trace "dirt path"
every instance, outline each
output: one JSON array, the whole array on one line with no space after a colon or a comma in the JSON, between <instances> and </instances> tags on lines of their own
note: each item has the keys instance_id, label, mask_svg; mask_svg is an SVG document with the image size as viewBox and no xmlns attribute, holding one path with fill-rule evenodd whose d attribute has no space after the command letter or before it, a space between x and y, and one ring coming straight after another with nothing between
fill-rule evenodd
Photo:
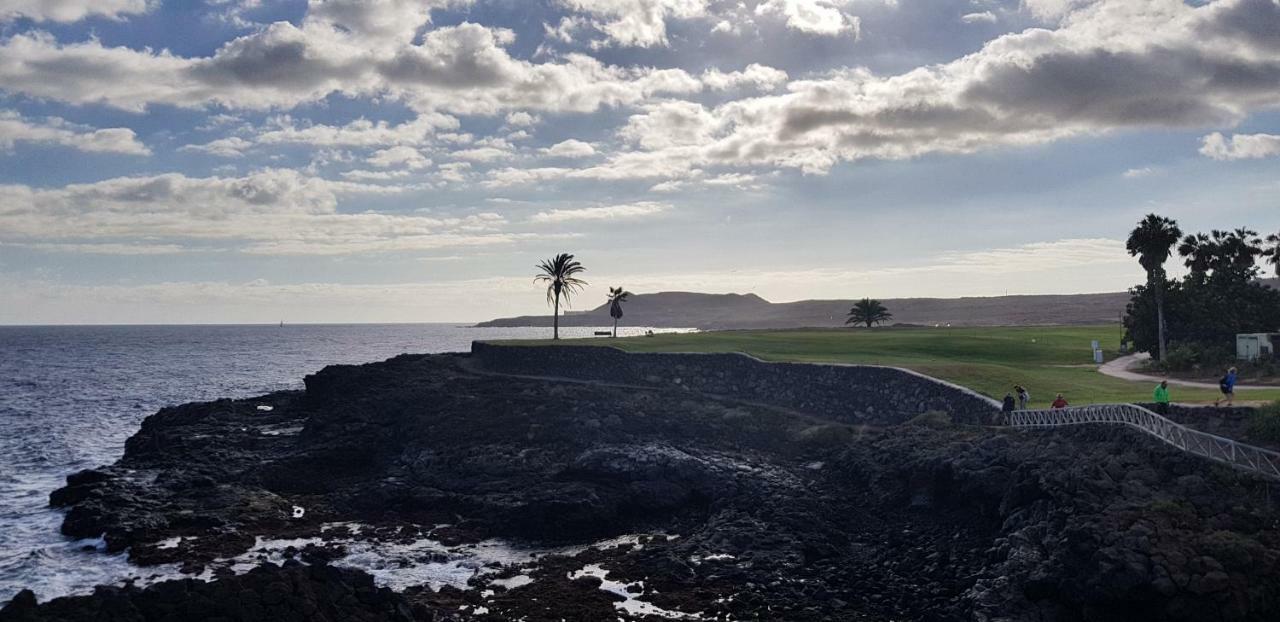
<instances>
[{"instance_id":1,"label":"dirt path","mask_svg":"<svg viewBox=\"0 0 1280 622\"><path fill-rule=\"evenodd\" d=\"M1218 390L1218 383L1191 381L1150 375L1131 371L1132 367L1143 361L1151 359L1146 352L1117 358L1100 366L1097 370L1102 374L1120 379L1132 381L1157 383L1166 379L1170 385L1195 388ZM1274 386L1248 386L1237 384L1235 388L1239 391L1274 389Z\"/></svg>"}]
</instances>

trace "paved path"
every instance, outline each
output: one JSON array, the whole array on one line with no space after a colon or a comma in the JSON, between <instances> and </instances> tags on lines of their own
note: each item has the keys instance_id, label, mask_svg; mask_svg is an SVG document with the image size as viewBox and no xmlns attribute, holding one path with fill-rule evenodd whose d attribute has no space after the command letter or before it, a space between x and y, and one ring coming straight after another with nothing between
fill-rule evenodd
<instances>
[{"instance_id":1,"label":"paved path","mask_svg":"<svg viewBox=\"0 0 1280 622\"><path fill-rule=\"evenodd\" d=\"M1144 360L1150 360L1150 354L1141 353L1117 358L1100 366L1098 370L1102 374L1125 380L1144 382L1158 383L1162 380L1167 380L1170 385L1186 387L1218 390L1218 383L1192 381L1149 375L1129 370ZM1235 388L1238 391L1273 389L1278 388L1273 386L1248 386L1237 384Z\"/></svg>"}]
</instances>

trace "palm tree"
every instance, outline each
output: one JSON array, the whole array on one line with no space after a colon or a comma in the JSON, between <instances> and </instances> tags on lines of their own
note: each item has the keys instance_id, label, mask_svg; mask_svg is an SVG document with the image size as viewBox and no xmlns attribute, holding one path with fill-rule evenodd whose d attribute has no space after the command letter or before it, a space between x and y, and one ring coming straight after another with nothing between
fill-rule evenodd
<instances>
[{"instance_id":1,"label":"palm tree","mask_svg":"<svg viewBox=\"0 0 1280 622\"><path fill-rule=\"evenodd\" d=\"M854 304L849 314L846 324L865 324L869 329L874 324L879 324L892 318L892 314L888 312L887 308L882 305L880 301L868 298L864 298Z\"/></svg>"},{"instance_id":2,"label":"palm tree","mask_svg":"<svg viewBox=\"0 0 1280 622\"><path fill-rule=\"evenodd\" d=\"M610 287L608 301L610 305L609 313L614 322L613 333L613 337L617 338L617 329L618 321L624 316L622 304L626 302L631 293L620 287L616 288Z\"/></svg>"},{"instance_id":3,"label":"palm tree","mask_svg":"<svg viewBox=\"0 0 1280 622\"><path fill-rule=\"evenodd\" d=\"M1182 234L1175 220L1149 213L1129 235L1126 245L1129 254L1138 258L1140 264L1147 273L1147 282L1154 294L1157 310L1158 344L1158 359L1165 360L1167 347L1165 331L1164 304L1164 292L1166 281L1165 272L1163 267ZM1192 236L1188 236L1188 241L1192 241Z\"/></svg>"},{"instance_id":4,"label":"palm tree","mask_svg":"<svg viewBox=\"0 0 1280 622\"><path fill-rule=\"evenodd\" d=\"M540 272L535 278L535 283L547 283L547 303L553 305L553 338L558 340L558 324L560 304L560 298L564 298L566 306L570 305L572 294L581 290L587 283L575 276L585 271L584 267L574 259L572 254L562 253L549 260L544 260L536 267Z\"/></svg>"},{"instance_id":5,"label":"palm tree","mask_svg":"<svg viewBox=\"0 0 1280 622\"><path fill-rule=\"evenodd\" d=\"M1258 233L1243 227L1231 231L1219 230L1212 230L1210 235L1203 234L1187 235L1178 248L1178 252L1185 258L1185 264L1191 271L1192 276L1202 283L1211 277L1218 280L1235 278L1250 280L1256 277L1256 266L1258 257L1266 254L1262 247L1263 241L1257 237Z\"/></svg>"},{"instance_id":6,"label":"palm tree","mask_svg":"<svg viewBox=\"0 0 1280 622\"><path fill-rule=\"evenodd\" d=\"M1276 277L1280 277L1280 233L1269 234L1265 240L1268 247L1263 253L1263 256L1267 258L1267 262L1273 265L1275 268Z\"/></svg>"},{"instance_id":7,"label":"palm tree","mask_svg":"<svg viewBox=\"0 0 1280 622\"><path fill-rule=\"evenodd\" d=\"M1184 265L1190 269L1191 275L1203 282L1213 265L1217 250L1214 240L1204 233L1187 234L1176 250L1184 259Z\"/></svg>"}]
</instances>

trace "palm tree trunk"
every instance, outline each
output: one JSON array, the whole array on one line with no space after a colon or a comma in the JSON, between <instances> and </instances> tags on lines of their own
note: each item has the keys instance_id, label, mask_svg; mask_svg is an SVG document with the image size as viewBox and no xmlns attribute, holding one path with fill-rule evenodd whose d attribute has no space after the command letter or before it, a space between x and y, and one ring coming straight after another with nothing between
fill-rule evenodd
<instances>
[{"instance_id":1,"label":"palm tree trunk","mask_svg":"<svg viewBox=\"0 0 1280 622\"><path fill-rule=\"evenodd\" d=\"M558 322L559 316L558 312L559 304L559 293L557 292L555 296L553 311L553 340L559 340L558 331Z\"/></svg>"},{"instance_id":2,"label":"palm tree trunk","mask_svg":"<svg viewBox=\"0 0 1280 622\"><path fill-rule=\"evenodd\" d=\"M1163 303L1163 294L1164 280L1162 270L1157 269L1150 272L1148 276L1148 286L1152 289L1156 304L1157 310L1157 353L1159 361L1164 361L1167 353L1165 326Z\"/></svg>"},{"instance_id":3,"label":"palm tree trunk","mask_svg":"<svg viewBox=\"0 0 1280 622\"><path fill-rule=\"evenodd\" d=\"M618 318L614 317L616 318L613 318L614 322L613 327L613 338L617 337Z\"/></svg>"},{"instance_id":4,"label":"palm tree trunk","mask_svg":"<svg viewBox=\"0 0 1280 622\"><path fill-rule=\"evenodd\" d=\"M1167 351L1166 336L1166 331L1163 301L1163 281L1156 290L1156 299L1158 326L1158 347L1159 359L1163 362L1166 358Z\"/></svg>"}]
</instances>

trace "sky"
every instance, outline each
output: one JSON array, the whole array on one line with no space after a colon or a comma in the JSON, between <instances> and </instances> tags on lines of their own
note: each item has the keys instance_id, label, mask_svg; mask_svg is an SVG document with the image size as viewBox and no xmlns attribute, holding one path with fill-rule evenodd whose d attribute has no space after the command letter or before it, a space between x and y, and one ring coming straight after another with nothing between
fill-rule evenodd
<instances>
[{"instance_id":1,"label":"sky","mask_svg":"<svg viewBox=\"0 0 1280 622\"><path fill-rule=\"evenodd\" d=\"M462 322L548 311L533 268L542 259L567 251L584 263L589 284L573 308L595 308L613 285L639 293L661 291L752 292L773 300L975 296L1120 291L1144 278L1123 247L1128 230L1149 211L1175 218L1187 232L1245 226L1266 234L1280 228L1280 0L176 0L0 0L0 323Z\"/></svg>"}]
</instances>

